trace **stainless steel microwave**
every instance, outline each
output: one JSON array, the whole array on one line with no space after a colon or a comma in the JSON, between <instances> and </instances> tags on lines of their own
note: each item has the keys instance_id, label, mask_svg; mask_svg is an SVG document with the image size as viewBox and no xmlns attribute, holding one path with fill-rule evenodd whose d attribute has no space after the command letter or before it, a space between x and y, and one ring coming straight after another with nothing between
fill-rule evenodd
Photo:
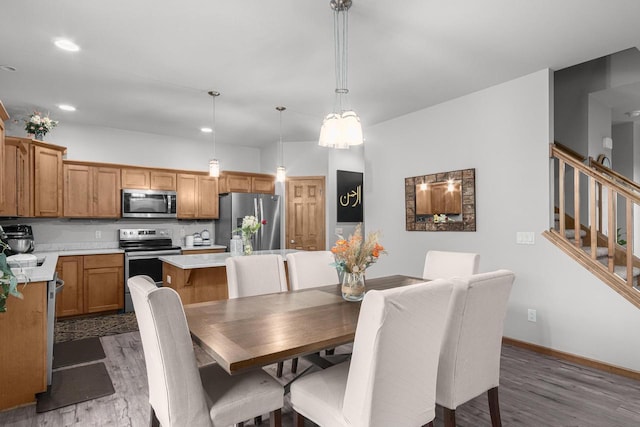
<instances>
[{"instance_id":1,"label":"stainless steel microwave","mask_svg":"<svg viewBox=\"0 0 640 427\"><path fill-rule=\"evenodd\" d=\"M122 189L122 218L177 218L177 193L174 191L152 190Z\"/></svg>"}]
</instances>

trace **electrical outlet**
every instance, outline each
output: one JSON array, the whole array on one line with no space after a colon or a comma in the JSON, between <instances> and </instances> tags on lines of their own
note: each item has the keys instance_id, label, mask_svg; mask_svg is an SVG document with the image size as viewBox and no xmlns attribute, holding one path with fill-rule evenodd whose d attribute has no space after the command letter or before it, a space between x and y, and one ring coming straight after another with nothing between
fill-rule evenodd
<instances>
[{"instance_id":1,"label":"electrical outlet","mask_svg":"<svg viewBox=\"0 0 640 427\"><path fill-rule=\"evenodd\" d=\"M101 239L101 232L100 230L96 230L95 233L95 238L97 239Z\"/></svg>"},{"instance_id":2,"label":"electrical outlet","mask_svg":"<svg viewBox=\"0 0 640 427\"><path fill-rule=\"evenodd\" d=\"M537 314L535 309L528 309L528 321L533 322L537 322Z\"/></svg>"},{"instance_id":3,"label":"electrical outlet","mask_svg":"<svg viewBox=\"0 0 640 427\"><path fill-rule=\"evenodd\" d=\"M167 275L166 278L167 284L171 284L172 280L172 277L169 275Z\"/></svg>"}]
</instances>

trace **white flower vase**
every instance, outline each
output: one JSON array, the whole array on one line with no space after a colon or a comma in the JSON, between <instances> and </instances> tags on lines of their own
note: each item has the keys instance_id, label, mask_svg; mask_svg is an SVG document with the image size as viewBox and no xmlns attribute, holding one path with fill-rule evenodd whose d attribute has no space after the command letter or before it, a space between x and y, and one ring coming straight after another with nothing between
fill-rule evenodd
<instances>
[{"instance_id":1,"label":"white flower vase","mask_svg":"<svg viewBox=\"0 0 640 427\"><path fill-rule=\"evenodd\" d=\"M361 301L364 297L366 289L365 287L364 272L360 272L354 273L344 272L342 283L342 296L345 300L350 301Z\"/></svg>"}]
</instances>

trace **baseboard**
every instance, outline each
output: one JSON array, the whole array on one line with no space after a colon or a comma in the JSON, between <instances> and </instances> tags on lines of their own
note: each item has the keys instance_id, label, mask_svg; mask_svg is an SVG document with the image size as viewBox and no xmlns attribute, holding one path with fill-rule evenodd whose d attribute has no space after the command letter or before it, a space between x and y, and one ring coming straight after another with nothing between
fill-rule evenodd
<instances>
[{"instance_id":1,"label":"baseboard","mask_svg":"<svg viewBox=\"0 0 640 427\"><path fill-rule=\"evenodd\" d=\"M530 343L506 337L503 337L502 342L506 344L536 352L542 354L555 357L564 360L580 365L597 369L606 372L615 374L640 381L640 372L594 360L568 353L552 349L535 344Z\"/></svg>"}]
</instances>

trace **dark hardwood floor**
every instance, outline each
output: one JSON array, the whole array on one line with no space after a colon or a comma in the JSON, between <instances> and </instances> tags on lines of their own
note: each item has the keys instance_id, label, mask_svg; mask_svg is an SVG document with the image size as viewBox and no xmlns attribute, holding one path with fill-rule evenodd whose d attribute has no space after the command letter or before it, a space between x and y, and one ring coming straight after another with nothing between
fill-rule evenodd
<instances>
[{"instance_id":1,"label":"dark hardwood floor","mask_svg":"<svg viewBox=\"0 0 640 427\"><path fill-rule=\"evenodd\" d=\"M640 426L640 382L577 365L522 349L506 345L503 348L500 394L501 413L504 426L527 427L555 426L570 427L621 427ZM121 426L146 427L148 419L147 384L142 349L138 332L130 332L101 338L107 357L104 361L114 384L116 394L91 401L36 415L35 404L0 413L0 426L15 427L40 426ZM473 427L490 426L486 394L458 408L457 419L459 427ZM292 426L291 409L286 406L283 412L283 426ZM196 354L200 364L210 363L211 359L197 348ZM436 427L443 427L441 410L437 410ZM284 382L292 377L289 371L290 363L286 361ZM307 366L304 361L300 361L300 370ZM276 373L274 366L266 369L271 373Z\"/></svg>"}]
</instances>

